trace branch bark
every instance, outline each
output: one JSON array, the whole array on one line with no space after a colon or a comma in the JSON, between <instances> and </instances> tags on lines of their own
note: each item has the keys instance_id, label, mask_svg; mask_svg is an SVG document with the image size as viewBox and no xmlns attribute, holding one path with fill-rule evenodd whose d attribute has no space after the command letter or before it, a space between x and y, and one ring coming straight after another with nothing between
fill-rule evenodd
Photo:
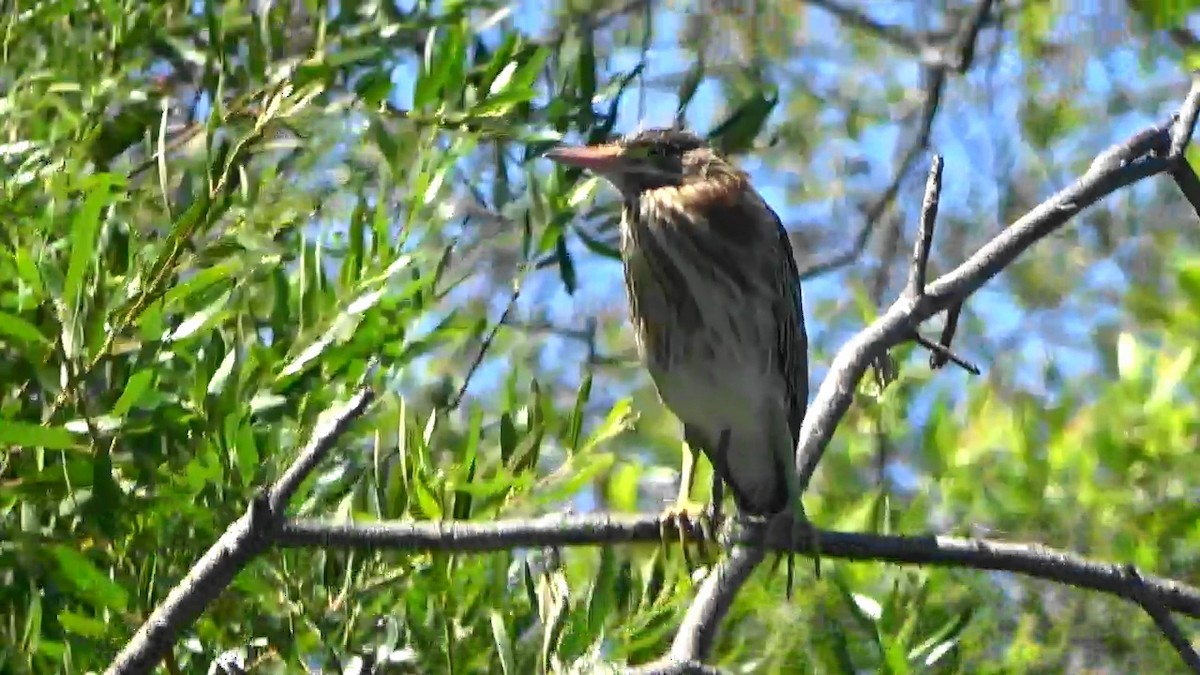
<instances>
[{"instance_id":1,"label":"branch bark","mask_svg":"<svg viewBox=\"0 0 1200 675\"><path fill-rule=\"evenodd\" d=\"M1137 603L1140 592L1170 610L1200 619L1200 590L1176 581L1150 576L1139 577L1140 584L1129 578L1126 565L1102 562L1040 544L1012 543L980 538L962 538L933 535L893 535L817 530L821 558L966 568L1013 573L1112 594ZM289 521L279 529L273 543L283 547L314 547L471 552L500 551L523 547L657 543L662 542L662 525L658 514L628 515L594 514L590 515L553 515L534 519L493 521L488 523L440 522L335 523L304 519ZM748 528L734 539L738 545L728 560L761 560L765 550L794 553L813 556L812 538L800 537L794 543L786 527L764 532ZM702 586L697 605L724 601L704 595L708 586L744 580L736 566L723 568L726 580L709 582L716 574L710 574ZM692 643L712 622L684 620L696 632L677 639L670 656L682 659L685 646ZM698 523L685 526L684 536L694 541L704 535ZM706 610L712 617L728 606Z\"/></svg>"}]
</instances>

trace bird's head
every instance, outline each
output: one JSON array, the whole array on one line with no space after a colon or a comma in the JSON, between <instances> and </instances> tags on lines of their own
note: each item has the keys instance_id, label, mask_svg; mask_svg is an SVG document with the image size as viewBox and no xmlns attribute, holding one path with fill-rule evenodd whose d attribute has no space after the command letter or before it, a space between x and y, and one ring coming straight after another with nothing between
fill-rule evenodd
<instances>
[{"instance_id":1,"label":"bird's head","mask_svg":"<svg viewBox=\"0 0 1200 675\"><path fill-rule=\"evenodd\" d=\"M704 140L690 132L670 128L645 130L614 142L587 146L561 146L546 152L546 157L558 163L584 169L602 177L615 186L628 201L635 201L643 192L668 187L677 187L741 176L739 172L713 151Z\"/></svg>"}]
</instances>

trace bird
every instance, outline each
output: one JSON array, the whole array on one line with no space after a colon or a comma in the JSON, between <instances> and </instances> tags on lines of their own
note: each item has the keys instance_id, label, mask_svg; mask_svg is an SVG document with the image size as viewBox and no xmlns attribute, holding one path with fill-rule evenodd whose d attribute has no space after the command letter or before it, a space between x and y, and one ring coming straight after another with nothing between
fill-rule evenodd
<instances>
[{"instance_id":1,"label":"bird","mask_svg":"<svg viewBox=\"0 0 1200 675\"><path fill-rule=\"evenodd\" d=\"M710 516L718 514L722 482L729 490L740 515L769 519L790 509L797 518L802 515L794 469L795 451L808 400L808 348L799 275L789 238L779 218L743 172L699 136L681 128L645 129L614 141L590 145L558 145L544 155L556 163L585 170L611 184L621 197L620 246L626 292L637 352L662 402L682 423L686 453L677 501L664 512L664 518L685 518L699 506L689 499L698 450L706 456L714 469L713 501L699 507Z\"/></svg>"}]
</instances>

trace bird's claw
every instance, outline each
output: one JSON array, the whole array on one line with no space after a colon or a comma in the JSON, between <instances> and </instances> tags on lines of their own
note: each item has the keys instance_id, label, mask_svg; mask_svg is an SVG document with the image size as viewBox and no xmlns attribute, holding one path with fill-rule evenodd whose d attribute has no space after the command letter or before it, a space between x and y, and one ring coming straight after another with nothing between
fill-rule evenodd
<instances>
[{"instance_id":1,"label":"bird's claw","mask_svg":"<svg viewBox=\"0 0 1200 675\"><path fill-rule=\"evenodd\" d=\"M664 546L667 542L670 528L676 531L686 564L689 568L694 565L688 548L692 540L689 534L693 528L693 522L701 531L701 537L695 541L702 559L707 558L706 541L716 541L715 527L717 512L712 506L693 502L678 502L666 508L659 518L660 530L660 537Z\"/></svg>"},{"instance_id":2,"label":"bird's claw","mask_svg":"<svg viewBox=\"0 0 1200 675\"><path fill-rule=\"evenodd\" d=\"M782 526L788 528L787 574L786 587L786 596L790 601L792 597L794 584L794 567L792 558L799 542L803 541L807 543L806 549L812 556L814 563L814 574L817 579L821 579L821 567L819 541L817 528L813 527L802 507L794 515L790 509L778 513L769 525L770 530Z\"/></svg>"}]
</instances>

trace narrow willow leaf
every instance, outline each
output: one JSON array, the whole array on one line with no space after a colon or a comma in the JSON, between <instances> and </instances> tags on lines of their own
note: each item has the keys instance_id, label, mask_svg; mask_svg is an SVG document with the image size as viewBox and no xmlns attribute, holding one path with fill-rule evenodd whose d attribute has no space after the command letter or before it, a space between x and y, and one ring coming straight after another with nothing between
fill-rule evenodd
<instances>
[{"instance_id":1,"label":"narrow willow leaf","mask_svg":"<svg viewBox=\"0 0 1200 675\"><path fill-rule=\"evenodd\" d=\"M637 417L632 408L632 400L624 397L616 402L606 418L593 432L584 445L582 452L590 452L602 443L613 438L631 428Z\"/></svg>"},{"instance_id":2,"label":"narrow willow leaf","mask_svg":"<svg viewBox=\"0 0 1200 675\"><path fill-rule=\"evenodd\" d=\"M60 583L74 589L76 597L87 602L96 610L107 610L122 613L128 608L128 595L122 586L114 581L105 573L93 565L89 558L74 548L64 545L50 546L50 552L57 562L59 574L57 576Z\"/></svg>"},{"instance_id":3,"label":"narrow willow leaf","mask_svg":"<svg viewBox=\"0 0 1200 675\"><path fill-rule=\"evenodd\" d=\"M27 345L49 345L50 341L43 335L36 326L20 317L0 311L0 337L6 336Z\"/></svg>"},{"instance_id":4,"label":"narrow willow leaf","mask_svg":"<svg viewBox=\"0 0 1200 675\"><path fill-rule=\"evenodd\" d=\"M187 318L173 331L164 339L168 342L174 342L191 337L216 322L232 296L232 289L229 289L207 306Z\"/></svg>"},{"instance_id":5,"label":"narrow willow leaf","mask_svg":"<svg viewBox=\"0 0 1200 675\"><path fill-rule=\"evenodd\" d=\"M118 418L124 416L137 404L148 389L154 377L155 371L150 368L145 368L134 373L126 383L124 390L111 411L111 415Z\"/></svg>"},{"instance_id":6,"label":"narrow willow leaf","mask_svg":"<svg viewBox=\"0 0 1200 675\"><path fill-rule=\"evenodd\" d=\"M504 622L504 617L498 612L493 610L490 614L490 622L494 641L496 645L502 671L506 675L513 675L516 671L516 666L512 648L512 642Z\"/></svg>"},{"instance_id":7,"label":"narrow willow leaf","mask_svg":"<svg viewBox=\"0 0 1200 675\"><path fill-rule=\"evenodd\" d=\"M49 427L4 419L0 419L0 447L6 446L27 447L41 447L54 450L65 450L82 448L82 444L76 435L64 427Z\"/></svg>"}]
</instances>

